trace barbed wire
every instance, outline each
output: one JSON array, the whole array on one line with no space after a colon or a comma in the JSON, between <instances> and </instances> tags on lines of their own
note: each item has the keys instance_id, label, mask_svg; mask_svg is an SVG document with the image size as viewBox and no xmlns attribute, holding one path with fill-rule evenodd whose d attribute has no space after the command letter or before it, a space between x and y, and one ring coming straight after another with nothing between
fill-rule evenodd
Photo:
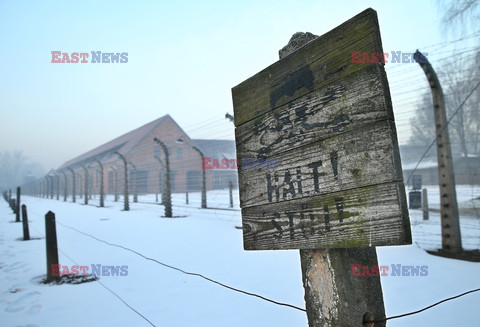
<instances>
[{"instance_id":1,"label":"barbed wire","mask_svg":"<svg viewBox=\"0 0 480 327\"><path fill-rule=\"evenodd\" d=\"M157 326L153 323L146 317L137 310L131 306L128 302L98 279L94 280L97 282L103 287L116 297L126 306L131 310L150 324L151 326L155 327ZM57 245L58 250L66 257L72 262L76 264L78 266L80 266L76 261ZM46 236L39 232L36 228L32 226L32 229L36 231L37 233L45 238L45 237ZM40 215L37 212L36 215ZM58 223L60 222L55 222Z\"/></svg>"},{"instance_id":2,"label":"barbed wire","mask_svg":"<svg viewBox=\"0 0 480 327\"><path fill-rule=\"evenodd\" d=\"M463 293L458 295L454 296L444 299L426 307L419 310L399 315L395 316L388 317L386 318L373 321L367 321L370 323L380 323L384 322L388 320L400 318L405 317L411 315L417 314L432 308L442 303L461 297L466 295L472 293L480 291L480 287Z\"/></svg>"},{"instance_id":3,"label":"barbed wire","mask_svg":"<svg viewBox=\"0 0 480 327\"><path fill-rule=\"evenodd\" d=\"M257 297L276 304L288 306L305 312L305 309L288 304L282 303L265 298L257 294L243 291L224 284L199 274L185 271L181 269L164 263L152 258L147 257L137 251L99 239L92 235L79 231L72 227L64 225L63 227L70 228L78 232L111 246L115 246L136 254L147 260L153 261L168 268L173 269L185 274L199 277L216 284L234 291ZM218 131L219 127L223 125L224 118L212 122L211 120L190 127L189 133L196 133L205 129L215 132L215 137L226 135L231 136L233 128L229 126L227 130ZM402 89L402 92L396 93L392 93L392 97L401 98L412 93L428 89L428 87L418 88L412 91L409 87L414 84L420 82L421 78L413 80L415 83L407 82L403 79L401 84L392 84L397 88ZM376 322L381 322L422 312L439 304L480 290L476 289L461 294L438 302L432 305L417 311L397 316L390 317ZM422 156L409 176L406 185L416 170L418 166L430 149L436 143L436 137ZM444 128L446 128L450 122L473 92L478 88L480 82L470 93L449 119ZM409 66L407 70L399 65L400 71L393 71L400 76L413 70ZM183 160L184 164L189 165L199 165L200 160L196 159ZM88 192L90 196L98 194L98 184L92 184L92 188L95 192ZM403 106L413 106L421 101L416 102L399 102ZM152 164L143 168L156 168L160 174L162 169L159 166ZM136 181L142 183L148 180L147 176L141 177ZM187 176L183 176L176 181L184 182L188 182ZM399 121L396 126L406 125L409 122ZM459 41L459 39L441 44L452 44ZM112 294L116 296L123 302L123 300L111 290L107 288ZM138 149L145 150L151 145L146 145ZM465 49L462 53L467 53L473 49ZM436 60L446 60L450 55ZM410 114L418 111L418 109L408 111ZM403 111L398 114L402 115L407 112ZM135 310L129 306L126 302L124 302L130 309ZM437 52L438 56L445 52ZM476 31L475 37L480 33ZM151 324L153 325L149 320L142 316ZM408 84L408 87L403 86ZM460 38L465 39L466 37Z\"/></svg>"},{"instance_id":4,"label":"barbed wire","mask_svg":"<svg viewBox=\"0 0 480 327\"><path fill-rule=\"evenodd\" d=\"M462 102L450 117L446 123L438 133L435 134L440 134L446 129L453 118L459 111L470 97L480 85L480 80L472 89L465 98ZM410 174L405 184L408 185L409 182L422 160L425 158L426 154L430 151L431 147L435 144L437 140L437 135L434 139L427 148L427 149L422 155L415 166L415 167Z\"/></svg>"},{"instance_id":5,"label":"barbed wire","mask_svg":"<svg viewBox=\"0 0 480 327\"><path fill-rule=\"evenodd\" d=\"M145 259L156 263L167 268L183 273L183 274L198 277L220 286L230 290L244 294L249 296L256 297L263 300L280 306L284 306L292 308L301 311L306 312L305 309L294 305L273 300L255 293L250 292L239 289L205 276L203 274L192 272L187 271L177 267L165 263L154 258L148 257L137 251L122 245L111 243L102 239L96 237L88 233L79 230L73 227L57 222L61 226L75 231L81 234L89 237L99 242L131 252Z\"/></svg>"},{"instance_id":6,"label":"barbed wire","mask_svg":"<svg viewBox=\"0 0 480 327\"><path fill-rule=\"evenodd\" d=\"M182 269L162 262L156 259L148 257L139 252L127 247L109 242L65 224L61 223L57 219L56 223L63 227L76 231L78 233L91 238L99 242L131 252L147 260L152 261L167 268L175 270L187 275L194 276L204 279L210 282L231 290L237 292L262 299L277 305L284 306L304 312L306 312L306 309L298 307L297 306L272 300L255 293L244 291L217 281L198 273L189 272ZM442 303L453 300L472 293L480 291L480 288L476 288L465 292L442 300L416 311L372 321L368 321L368 323L381 323L390 320L405 317L411 315L417 314L432 308ZM132 307L116 293L105 285L102 285L120 300L128 307L152 325L155 326L152 322ZM72 258L67 255L64 251L59 249L63 254L67 256L72 262L76 263ZM415 244L419 246L416 241Z\"/></svg>"},{"instance_id":7,"label":"barbed wire","mask_svg":"<svg viewBox=\"0 0 480 327\"><path fill-rule=\"evenodd\" d=\"M418 105L422 100L408 100L408 102L400 102L406 100L394 100L401 99L403 95L407 95L422 89L427 90L429 86L423 86L419 88L416 84L410 82L408 88L400 88L405 91L398 93L392 92L392 99L396 107L411 107L415 106L418 108L403 110L395 113L396 117L396 123L398 131L400 127L409 128L411 125L411 116L415 113L420 111ZM201 130L205 130L217 138L222 133L228 133L229 137L233 136L233 125L226 123L224 117L217 119L203 122L193 125L190 131ZM182 159L182 167L192 167L197 166L197 171L201 164L200 157L198 158ZM94 172L90 172L89 179L95 179L95 183L89 187L94 191L88 193L99 193L98 179ZM159 163L154 162L147 166L141 166L151 172L157 170L159 174L162 174L162 169ZM151 176L141 175L136 178L137 183L143 185L152 180ZM181 184L188 184L191 180L184 174L175 176L177 182ZM138 151L149 151L154 144L145 144L137 146ZM224 183L220 180L227 178L233 178L235 177L218 176L219 180L214 180L214 183ZM79 178L84 175L80 168L76 168L76 172ZM119 184L123 184L123 174L119 174ZM117 164L111 164L113 168L122 169L121 165ZM456 42L461 39L465 39L465 37L453 41L441 43L442 44L447 44ZM113 191L110 185L110 189L105 193L113 194ZM466 38L476 37L477 33L474 33ZM82 179L80 179L77 188L81 188ZM218 130L221 125L224 129L224 132ZM415 80L420 82L421 78L416 76ZM96 169L90 163L89 169ZM475 50L475 48L468 48L469 51ZM416 88L411 91L410 85ZM449 58L442 58L443 61ZM172 169L173 174L176 169ZM404 79L402 83L406 83ZM474 55L472 53L470 57Z\"/></svg>"}]
</instances>

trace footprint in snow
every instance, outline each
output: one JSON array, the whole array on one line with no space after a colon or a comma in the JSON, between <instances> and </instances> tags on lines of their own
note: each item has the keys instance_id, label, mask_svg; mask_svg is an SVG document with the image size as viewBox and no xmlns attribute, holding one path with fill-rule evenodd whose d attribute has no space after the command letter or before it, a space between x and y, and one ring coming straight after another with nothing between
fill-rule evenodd
<instances>
[{"instance_id":1,"label":"footprint in snow","mask_svg":"<svg viewBox=\"0 0 480 327\"><path fill-rule=\"evenodd\" d=\"M36 303L37 302L39 298L41 293L39 292L31 292L21 296L14 301L10 303L6 306L5 311L10 313L22 311L26 310L28 308L29 312L33 313L37 313L40 309L41 307L42 306Z\"/></svg>"},{"instance_id":2,"label":"footprint in snow","mask_svg":"<svg viewBox=\"0 0 480 327\"><path fill-rule=\"evenodd\" d=\"M29 308L28 313L32 314L36 314L37 313L41 310L42 306L41 304L36 304Z\"/></svg>"},{"instance_id":3,"label":"footprint in snow","mask_svg":"<svg viewBox=\"0 0 480 327\"><path fill-rule=\"evenodd\" d=\"M4 271L6 272L10 272L18 269L22 269L26 267L27 265L26 263L20 262L16 262L12 264L5 267L4 266Z\"/></svg>"}]
</instances>

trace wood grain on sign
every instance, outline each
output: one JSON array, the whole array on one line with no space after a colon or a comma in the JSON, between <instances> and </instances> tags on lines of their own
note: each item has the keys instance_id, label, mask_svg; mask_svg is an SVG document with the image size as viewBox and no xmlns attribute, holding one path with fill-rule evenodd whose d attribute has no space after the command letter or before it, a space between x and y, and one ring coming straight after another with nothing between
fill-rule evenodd
<instances>
[{"instance_id":1,"label":"wood grain on sign","mask_svg":"<svg viewBox=\"0 0 480 327\"><path fill-rule=\"evenodd\" d=\"M369 65L362 70L351 74L348 79L332 81L323 88L312 92L306 96L298 98L273 110L242 124L242 128L236 128L236 134L237 152L245 157L259 157L288 150L336 135L341 134L348 130L361 128L364 124L386 120L394 120L390 102L386 102L384 84L378 77L382 68L376 65Z\"/></svg>"},{"instance_id":2,"label":"wood grain on sign","mask_svg":"<svg viewBox=\"0 0 480 327\"><path fill-rule=\"evenodd\" d=\"M246 250L291 249L293 243L296 248L356 247L376 244L389 245L398 245L398 240L405 237L403 221L408 218L408 209L398 201L399 193L404 192L403 183L386 183L331 193L321 196L304 198L273 204L242 208L242 214L244 233L244 245Z\"/></svg>"},{"instance_id":3,"label":"wood grain on sign","mask_svg":"<svg viewBox=\"0 0 480 327\"><path fill-rule=\"evenodd\" d=\"M398 162L393 158L394 147L391 141L395 131L392 121L383 121L369 124L360 129L334 136L322 141L315 142L296 149L279 153L275 157L275 169L239 168L239 178L242 182L242 188L249 191L240 193L240 207L247 207L270 203L286 201L293 199L319 195L388 182L402 182L402 172ZM240 159L239 166L243 167Z\"/></svg>"},{"instance_id":4,"label":"wood grain on sign","mask_svg":"<svg viewBox=\"0 0 480 327\"><path fill-rule=\"evenodd\" d=\"M235 87L232 91L233 100L235 107L235 125L238 126L277 107L325 86L336 80L343 80L352 73L371 65L367 63L353 64L351 51L372 52L382 53L382 48L377 19L374 10L366 10L333 30L325 34L272 65Z\"/></svg>"},{"instance_id":5,"label":"wood grain on sign","mask_svg":"<svg viewBox=\"0 0 480 327\"><path fill-rule=\"evenodd\" d=\"M324 35L311 42L232 89L236 131L237 157L239 161L239 184L242 213L245 249L306 249L338 247L395 245L412 243L395 126L387 80L383 65L379 63L352 63L351 51L383 53L375 10L369 9ZM275 167L243 165L242 158L257 158L260 162L276 162Z\"/></svg>"}]
</instances>

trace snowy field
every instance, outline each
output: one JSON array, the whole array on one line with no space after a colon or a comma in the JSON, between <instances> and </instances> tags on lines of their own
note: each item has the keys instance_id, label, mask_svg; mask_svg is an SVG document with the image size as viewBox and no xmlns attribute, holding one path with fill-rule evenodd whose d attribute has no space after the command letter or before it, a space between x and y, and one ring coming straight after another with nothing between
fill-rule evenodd
<instances>
[{"instance_id":1,"label":"snowy field","mask_svg":"<svg viewBox=\"0 0 480 327\"><path fill-rule=\"evenodd\" d=\"M308 326L305 312L277 305L221 287L198 277L184 274L148 260L127 250L107 244L81 233L87 233L99 239L134 250L145 256L190 272L199 273L230 286L304 308L299 251L243 251L241 221L237 193L234 200L234 210L225 210L229 205L228 190L208 193L208 206L221 209L200 209L200 194L190 194L190 204L185 204L185 194L173 194L173 213L176 218L160 218L164 213L163 206L156 204L154 195L139 197L140 203L130 203L130 212L122 211L123 201L113 202L111 197L107 197L106 208L97 208L98 198L90 200L90 205L82 205L84 199L78 199L76 203L23 196L22 203L27 204L32 241L21 241L22 225L12 222L15 218L5 201L0 200L0 326L209 326L262 326ZM423 249L435 249L441 245L439 214L430 211L430 220L423 222L421 210L410 210L414 244L407 246L385 247L377 248L379 265L400 265L428 266L428 276L381 276L387 317L417 310L443 299L480 287L479 264L430 256ZM128 276L102 276L99 281L75 285L45 285L37 283L46 273L44 230L44 214L50 210L56 214L60 264L69 266L82 265L128 266ZM387 326L476 326L480 320L480 291L439 305L419 314L389 321ZM461 216L463 247L470 249L480 249L480 222L477 214ZM458 199L462 206L468 206L472 199L480 196L480 189L469 186L458 186ZM429 191L429 201L432 207L438 206L438 189L431 187Z\"/></svg>"}]
</instances>

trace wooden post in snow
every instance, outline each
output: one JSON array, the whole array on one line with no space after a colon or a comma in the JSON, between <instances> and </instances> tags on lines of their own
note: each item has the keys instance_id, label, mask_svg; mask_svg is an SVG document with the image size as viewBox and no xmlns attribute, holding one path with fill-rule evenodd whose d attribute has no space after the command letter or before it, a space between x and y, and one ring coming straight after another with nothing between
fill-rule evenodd
<instances>
[{"instance_id":1,"label":"wooden post in snow","mask_svg":"<svg viewBox=\"0 0 480 327\"><path fill-rule=\"evenodd\" d=\"M261 160L275 160L279 165L246 170L241 161L238 167L240 202L242 210L244 249L251 250L300 249L307 315L310 327L325 326L385 326L385 315L380 278L371 267L378 266L375 246L411 244L411 237L404 185L393 113L387 80L383 65L378 62L378 54L383 53L376 11L368 9L333 30L318 38L309 33L296 34L285 48L280 51L280 60L232 89L236 130L237 158L255 158ZM365 62L354 60L358 54L367 53L369 60ZM369 275L360 277L352 267L361 267L363 273L368 271ZM371 62L372 53L376 53L377 62Z\"/></svg>"},{"instance_id":2,"label":"wooden post in snow","mask_svg":"<svg viewBox=\"0 0 480 327\"><path fill-rule=\"evenodd\" d=\"M56 231L55 214L50 211L45 215L45 229L46 251L47 275L47 281L50 281L56 278L53 274L52 265L59 265Z\"/></svg>"},{"instance_id":3,"label":"wooden post in snow","mask_svg":"<svg viewBox=\"0 0 480 327\"><path fill-rule=\"evenodd\" d=\"M16 206L15 202L16 202L15 198L12 198L10 201L9 206L10 204L10 208L11 208L13 213L16 214Z\"/></svg>"},{"instance_id":4,"label":"wooden post in snow","mask_svg":"<svg viewBox=\"0 0 480 327\"><path fill-rule=\"evenodd\" d=\"M21 188L19 187L18 186L16 192L17 194L15 206L16 204L16 206L14 210L16 215L16 222L20 222L20 206L21 198L20 200L21 194Z\"/></svg>"},{"instance_id":5,"label":"wooden post in snow","mask_svg":"<svg viewBox=\"0 0 480 327\"><path fill-rule=\"evenodd\" d=\"M26 240L30 240L29 230L28 223L27 208L25 204L23 204L21 208L22 208L22 214L23 232L23 239Z\"/></svg>"}]
</instances>

